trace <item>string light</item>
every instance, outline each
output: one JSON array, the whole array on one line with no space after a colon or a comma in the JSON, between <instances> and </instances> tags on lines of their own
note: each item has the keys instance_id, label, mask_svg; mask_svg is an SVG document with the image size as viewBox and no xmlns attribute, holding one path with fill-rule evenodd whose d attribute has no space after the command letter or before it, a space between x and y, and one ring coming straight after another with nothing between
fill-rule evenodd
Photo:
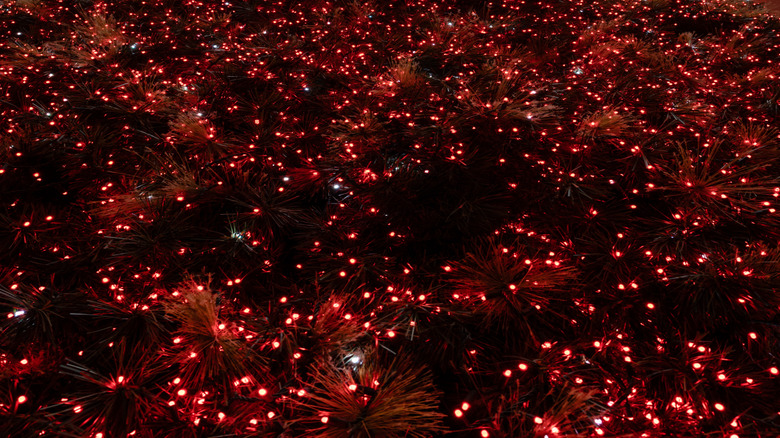
<instances>
[{"instance_id":1,"label":"string light","mask_svg":"<svg viewBox=\"0 0 780 438\"><path fill-rule=\"evenodd\" d=\"M778 62L778 18L756 3L728 0L713 2L500 1L474 7L463 2L240 2L217 0L98 2L80 7L53 0L7 2L0 11L0 87L5 105L0 112L0 195L6 257L0 287L3 340L13 347L0 357L14 383L8 407L12 422L28 414L31 390L44 375L68 397L33 397L52 418L37 433L129 437L143 430L164 436L170 419L137 415L156 402L131 396L127 419L101 407L140 388L190 429L218 425L227 434L265 434L284 426L292 433L337 436L360 421L311 405L326 395L314 372L329 364L344 373L334 386L354 413L379 404L396 424L424 417L422 434L452 433L447 417L479 436L573 435L768 434L778 386L777 344L766 322L776 319L777 229ZM396 403L402 391L378 397L406 380L399 364L413 362L435 385L432 402ZM725 419L724 390L730 411L751 415Z\"/></svg>"}]
</instances>

